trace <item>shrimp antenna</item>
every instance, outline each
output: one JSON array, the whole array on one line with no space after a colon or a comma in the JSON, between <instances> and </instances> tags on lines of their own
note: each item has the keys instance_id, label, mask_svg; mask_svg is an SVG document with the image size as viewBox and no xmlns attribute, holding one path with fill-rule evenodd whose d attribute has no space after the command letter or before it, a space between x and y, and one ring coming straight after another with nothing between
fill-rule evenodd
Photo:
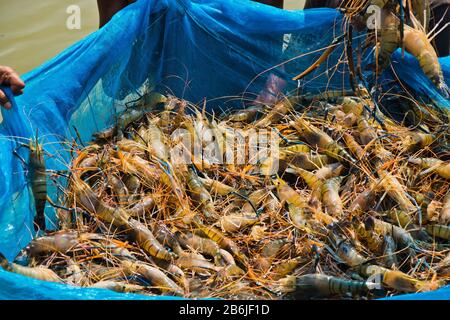
<instances>
[{"instance_id":1,"label":"shrimp antenna","mask_svg":"<svg viewBox=\"0 0 450 320\"><path fill-rule=\"evenodd\" d=\"M427 37L429 37L434 33L439 26L440 25L442 24L444 20L446 15L444 14L442 18L438 21L432 30L431 29L427 35ZM441 30L441 31L447 27L449 23L447 23ZM429 38L431 42L431 39L433 39L437 34L436 34L431 38ZM448 9L447 8L445 13L447 13Z\"/></svg>"},{"instance_id":2,"label":"shrimp antenna","mask_svg":"<svg viewBox=\"0 0 450 320\"><path fill-rule=\"evenodd\" d=\"M447 28L450 24L450 22L447 22L442 28L433 35L429 37L430 42L431 41L438 35ZM432 30L434 31L436 27Z\"/></svg>"}]
</instances>

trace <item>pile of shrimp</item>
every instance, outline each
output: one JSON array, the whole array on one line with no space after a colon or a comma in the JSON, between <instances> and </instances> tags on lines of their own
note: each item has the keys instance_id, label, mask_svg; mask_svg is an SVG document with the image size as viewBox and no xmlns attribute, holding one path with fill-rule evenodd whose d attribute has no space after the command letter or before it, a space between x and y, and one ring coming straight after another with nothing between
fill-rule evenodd
<instances>
[{"instance_id":1,"label":"pile of shrimp","mask_svg":"<svg viewBox=\"0 0 450 320\"><path fill-rule=\"evenodd\" d=\"M372 299L400 294L436 290L450 280L450 196L449 188L450 170L447 152L448 115L418 103L411 111L418 123L398 122L374 107L367 95L347 96L334 92L328 92L321 95L284 97L273 105L251 107L218 116L209 114L185 100L156 94L157 107L137 107L123 113L115 126L95 134L92 143L76 152L71 165L69 182L58 210L60 230L35 238L12 263L1 257L0 264L4 269L31 277L78 286L99 288L150 295L171 295L193 298L256 299L301 299L334 298ZM191 151L197 138L202 149L205 136L215 143L218 156L225 156L230 150L230 134L235 158L250 147L250 133L264 131L272 133L271 150L256 161L215 161ZM175 161L177 147L188 156L188 161Z\"/></svg>"}]
</instances>

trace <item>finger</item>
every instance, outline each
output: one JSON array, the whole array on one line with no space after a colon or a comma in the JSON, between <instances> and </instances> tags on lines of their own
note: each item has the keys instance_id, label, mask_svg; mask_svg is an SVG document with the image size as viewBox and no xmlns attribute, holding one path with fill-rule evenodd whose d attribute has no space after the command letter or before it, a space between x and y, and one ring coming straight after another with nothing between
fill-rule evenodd
<instances>
[{"instance_id":1,"label":"finger","mask_svg":"<svg viewBox=\"0 0 450 320\"><path fill-rule=\"evenodd\" d=\"M23 93L23 88L25 87L25 83L21 80L18 74L13 71L10 75L7 85L9 85L14 95L19 95Z\"/></svg>"},{"instance_id":2,"label":"finger","mask_svg":"<svg viewBox=\"0 0 450 320\"><path fill-rule=\"evenodd\" d=\"M17 73L13 72L13 74L11 74L11 76L9 80L9 84L14 94L17 95L21 94L23 89L25 88L25 83L22 81Z\"/></svg>"},{"instance_id":3,"label":"finger","mask_svg":"<svg viewBox=\"0 0 450 320\"><path fill-rule=\"evenodd\" d=\"M14 95L18 96L19 95L23 94L23 87L15 86L11 85L13 86L10 87Z\"/></svg>"},{"instance_id":4,"label":"finger","mask_svg":"<svg viewBox=\"0 0 450 320\"><path fill-rule=\"evenodd\" d=\"M4 92L1 89L0 91L0 105L6 108L6 109L10 109L11 108L11 104L8 99Z\"/></svg>"},{"instance_id":5,"label":"finger","mask_svg":"<svg viewBox=\"0 0 450 320\"><path fill-rule=\"evenodd\" d=\"M21 90L25 87L25 83L21 80L19 75L12 69L8 67L2 67L0 71L0 83L11 87L12 92L16 95L17 95L21 94Z\"/></svg>"}]
</instances>

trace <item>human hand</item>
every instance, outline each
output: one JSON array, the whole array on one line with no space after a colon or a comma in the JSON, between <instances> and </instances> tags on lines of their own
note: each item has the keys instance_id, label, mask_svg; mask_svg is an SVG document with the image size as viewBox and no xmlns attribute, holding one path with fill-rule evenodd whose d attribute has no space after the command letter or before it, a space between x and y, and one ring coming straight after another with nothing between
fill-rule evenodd
<instances>
[{"instance_id":1,"label":"human hand","mask_svg":"<svg viewBox=\"0 0 450 320\"><path fill-rule=\"evenodd\" d=\"M0 66L0 84L9 87L12 91L14 95L18 95L22 94L25 86L25 83L21 80L19 76L13 69L6 66ZM11 109L11 104L6 95L1 89L0 92L0 105L7 109Z\"/></svg>"}]
</instances>

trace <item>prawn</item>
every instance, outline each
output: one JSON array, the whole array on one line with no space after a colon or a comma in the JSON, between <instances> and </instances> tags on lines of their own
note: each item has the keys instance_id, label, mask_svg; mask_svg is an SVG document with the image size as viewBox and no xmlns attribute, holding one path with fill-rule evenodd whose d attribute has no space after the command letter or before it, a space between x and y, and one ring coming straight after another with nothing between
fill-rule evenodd
<instances>
[{"instance_id":1,"label":"prawn","mask_svg":"<svg viewBox=\"0 0 450 320\"><path fill-rule=\"evenodd\" d=\"M370 290L375 288L375 284L369 282L349 280L323 274L309 274L297 277L291 276L279 280L280 289L279 290L284 293L292 293L297 297L309 298L312 297L327 297L339 295L345 295L349 294L354 295L360 295Z\"/></svg>"},{"instance_id":2,"label":"prawn","mask_svg":"<svg viewBox=\"0 0 450 320\"><path fill-rule=\"evenodd\" d=\"M343 177L336 177L327 180L322 184L321 189L321 194L322 200L329 214L334 217L341 217L343 213L343 205L342 200L339 195L339 191L340 187Z\"/></svg>"},{"instance_id":3,"label":"prawn","mask_svg":"<svg viewBox=\"0 0 450 320\"><path fill-rule=\"evenodd\" d=\"M344 159L352 163L356 163L356 160L350 156L346 150L337 143L327 134L315 126L311 124L302 118L299 118L295 121L291 121L290 124L293 127L298 130L302 137L313 147L317 147L321 150L327 155L338 160Z\"/></svg>"},{"instance_id":4,"label":"prawn","mask_svg":"<svg viewBox=\"0 0 450 320\"><path fill-rule=\"evenodd\" d=\"M151 282L151 284L160 290L165 293L170 293L174 294L178 296L183 296L184 292L182 288L181 288L164 273L160 270L156 268L140 262L131 262L124 259L121 263L125 273L131 275L138 274L142 276Z\"/></svg>"},{"instance_id":5,"label":"prawn","mask_svg":"<svg viewBox=\"0 0 450 320\"><path fill-rule=\"evenodd\" d=\"M27 267L19 265L18 264L9 262L1 252L0 255L0 265L4 270L18 274L28 277L40 280L52 282L63 283L62 279L53 271L47 268L43 267Z\"/></svg>"},{"instance_id":6,"label":"prawn","mask_svg":"<svg viewBox=\"0 0 450 320\"><path fill-rule=\"evenodd\" d=\"M422 168L427 169L420 174L423 175L430 172L433 172L446 179L450 179L450 163L442 161L442 160L434 158L417 158L413 159L409 159L408 162L418 165Z\"/></svg>"},{"instance_id":7,"label":"prawn","mask_svg":"<svg viewBox=\"0 0 450 320\"><path fill-rule=\"evenodd\" d=\"M138 221L131 218L128 223L130 230L129 231L133 238L145 252L152 256L163 260L170 261L178 256L174 253L170 252L161 245L157 240L151 231L144 225Z\"/></svg>"}]
</instances>

